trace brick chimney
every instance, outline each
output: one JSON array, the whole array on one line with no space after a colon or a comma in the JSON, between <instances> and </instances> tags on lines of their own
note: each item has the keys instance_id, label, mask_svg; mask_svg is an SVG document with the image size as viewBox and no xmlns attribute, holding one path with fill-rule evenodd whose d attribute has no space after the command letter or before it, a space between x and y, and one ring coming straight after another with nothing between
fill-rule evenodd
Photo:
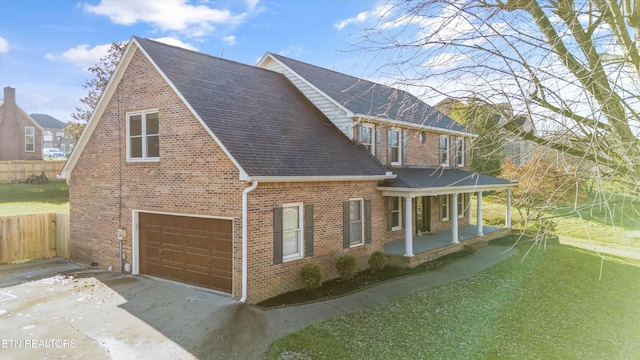
<instances>
[{"instance_id":1,"label":"brick chimney","mask_svg":"<svg viewBox=\"0 0 640 360\"><path fill-rule=\"evenodd\" d=\"M16 103L15 88L7 87L5 87L4 90L4 103L6 104L10 104L15 105Z\"/></svg>"}]
</instances>

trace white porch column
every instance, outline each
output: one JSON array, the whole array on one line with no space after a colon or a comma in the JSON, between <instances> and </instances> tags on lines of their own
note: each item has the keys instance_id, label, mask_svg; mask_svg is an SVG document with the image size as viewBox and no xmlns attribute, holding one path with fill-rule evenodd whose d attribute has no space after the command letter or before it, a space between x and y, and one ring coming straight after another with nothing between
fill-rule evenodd
<instances>
[{"instance_id":1,"label":"white porch column","mask_svg":"<svg viewBox=\"0 0 640 360\"><path fill-rule=\"evenodd\" d=\"M506 209L505 226L508 228L512 227L511 226L511 190L507 188L506 193Z\"/></svg>"},{"instance_id":2,"label":"white porch column","mask_svg":"<svg viewBox=\"0 0 640 360\"><path fill-rule=\"evenodd\" d=\"M458 209L457 205L458 201L458 195L459 194L456 193L452 194L452 200L450 206L452 206L451 212L452 234L452 243L459 243L458 236Z\"/></svg>"},{"instance_id":3,"label":"white porch column","mask_svg":"<svg viewBox=\"0 0 640 360\"><path fill-rule=\"evenodd\" d=\"M413 225L412 216L413 213L412 208L412 201L413 197L407 196L403 199L405 199L405 252L404 256L410 257L414 256L413 251L413 228L412 223Z\"/></svg>"},{"instance_id":4,"label":"white porch column","mask_svg":"<svg viewBox=\"0 0 640 360\"><path fill-rule=\"evenodd\" d=\"M483 232L482 215L482 199L483 193L484 192L480 191L477 194L477 235L480 236L484 236Z\"/></svg>"}]
</instances>

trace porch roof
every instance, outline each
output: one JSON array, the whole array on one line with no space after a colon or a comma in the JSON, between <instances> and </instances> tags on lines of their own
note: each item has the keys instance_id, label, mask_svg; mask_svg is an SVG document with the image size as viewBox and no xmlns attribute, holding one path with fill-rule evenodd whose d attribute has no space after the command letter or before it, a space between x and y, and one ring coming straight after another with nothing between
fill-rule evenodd
<instances>
[{"instance_id":1,"label":"porch roof","mask_svg":"<svg viewBox=\"0 0 640 360\"><path fill-rule=\"evenodd\" d=\"M456 193L501 190L507 189L518 185L518 183L504 179L455 168L431 167L423 167L419 168L403 168L393 169L393 173L398 176L394 179L386 180L377 187L382 192L384 196L417 196L440 195Z\"/></svg>"}]
</instances>

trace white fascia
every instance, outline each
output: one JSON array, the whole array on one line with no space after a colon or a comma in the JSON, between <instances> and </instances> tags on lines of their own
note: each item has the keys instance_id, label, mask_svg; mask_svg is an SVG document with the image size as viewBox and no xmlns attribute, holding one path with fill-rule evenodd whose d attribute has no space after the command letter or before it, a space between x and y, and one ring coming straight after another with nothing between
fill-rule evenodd
<instances>
[{"instance_id":1,"label":"white fascia","mask_svg":"<svg viewBox=\"0 0 640 360\"><path fill-rule=\"evenodd\" d=\"M456 193L471 193L481 191L493 191L509 189L513 187L517 187L519 183L515 183L495 185L481 185L459 186L454 187L450 186L434 188L410 188L388 187L378 187L378 190L381 191L383 196L399 197L410 196L431 196L444 195Z\"/></svg>"},{"instance_id":2,"label":"white fascia","mask_svg":"<svg viewBox=\"0 0 640 360\"><path fill-rule=\"evenodd\" d=\"M436 132L460 136L466 137L477 138L479 135L471 133L467 133L453 130L440 128L432 126L425 125L402 121L377 117L363 114L356 114L352 117L355 122L359 123L363 121L361 120L366 120L378 123L388 124L418 129L429 130Z\"/></svg>"},{"instance_id":3,"label":"white fascia","mask_svg":"<svg viewBox=\"0 0 640 360\"><path fill-rule=\"evenodd\" d=\"M397 175L388 173L384 175L360 176L252 176L245 180L253 183L253 181L268 182L325 182L348 181L377 181L395 179Z\"/></svg>"}]
</instances>

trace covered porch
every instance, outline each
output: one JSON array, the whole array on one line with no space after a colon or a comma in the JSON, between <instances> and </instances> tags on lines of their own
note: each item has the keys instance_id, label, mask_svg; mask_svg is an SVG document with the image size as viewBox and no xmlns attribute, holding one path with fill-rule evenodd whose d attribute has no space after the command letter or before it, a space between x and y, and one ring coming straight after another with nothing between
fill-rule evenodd
<instances>
[{"instance_id":1,"label":"covered porch","mask_svg":"<svg viewBox=\"0 0 640 360\"><path fill-rule=\"evenodd\" d=\"M406 239L400 239L386 243L384 247L384 251L391 265L403 267L414 267L423 263L460 250L465 246L480 247L485 246L491 240L510 234L511 228L496 226L482 226L483 231L483 235L478 235L478 228L476 224L463 225L458 228L458 233L459 241L456 243L452 242L453 230L449 229L443 230L433 234L427 234L417 235L412 237L414 255L409 257L405 256L405 249Z\"/></svg>"},{"instance_id":2,"label":"covered porch","mask_svg":"<svg viewBox=\"0 0 640 360\"><path fill-rule=\"evenodd\" d=\"M477 174L462 169L437 167L439 168L409 168L395 169L397 177L382 184L378 188L387 197L403 198L404 205L401 228L405 231L405 238L385 243L384 251L390 259L390 264L413 267L430 260L460 250L466 245L485 245L490 240L509 234L511 230L510 214L511 190L517 183L487 175ZM483 225L482 202L484 191L502 191L506 193L505 227L487 226ZM437 214L426 213L417 209L430 208L430 199L439 198ZM472 206L470 197L464 194L476 194L476 224L471 224L471 212ZM388 214L388 223L394 226L390 230L397 229L398 216L392 217L399 212L395 207ZM458 219L463 219L465 223L460 224ZM439 226L434 229L432 222ZM426 202L427 206L417 206ZM424 235L422 228L428 229ZM423 224L426 217L427 223Z\"/></svg>"}]
</instances>

